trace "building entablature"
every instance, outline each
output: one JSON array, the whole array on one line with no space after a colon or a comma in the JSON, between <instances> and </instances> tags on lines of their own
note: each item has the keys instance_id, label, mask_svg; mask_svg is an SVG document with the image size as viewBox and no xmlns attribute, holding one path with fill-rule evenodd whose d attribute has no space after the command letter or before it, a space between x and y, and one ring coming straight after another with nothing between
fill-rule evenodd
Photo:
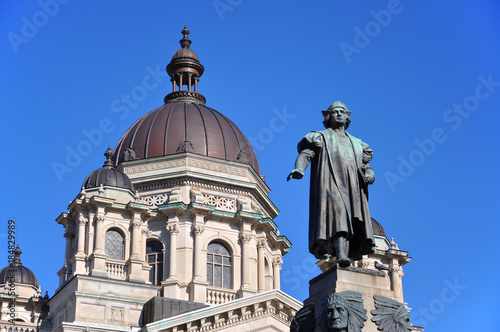
<instances>
[{"instance_id":1,"label":"building entablature","mask_svg":"<svg viewBox=\"0 0 500 332\"><path fill-rule=\"evenodd\" d=\"M247 164L229 161L188 152L165 156L124 162L119 166L130 179L141 197L153 193L163 193L168 189L181 186L197 186L193 183L200 183L200 187L204 187L215 192L223 192L244 193L248 196L255 196L253 205L259 205L269 217L274 218L280 212L268 197L270 190L260 175L258 175L252 167ZM181 191L181 200L189 204L189 198Z\"/></svg>"}]
</instances>

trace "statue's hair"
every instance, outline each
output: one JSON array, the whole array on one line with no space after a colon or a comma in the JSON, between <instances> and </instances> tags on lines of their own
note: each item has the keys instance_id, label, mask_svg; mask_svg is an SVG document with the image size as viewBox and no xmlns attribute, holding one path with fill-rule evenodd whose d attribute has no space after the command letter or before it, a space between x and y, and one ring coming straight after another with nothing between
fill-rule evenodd
<instances>
[{"instance_id":1,"label":"statue's hair","mask_svg":"<svg viewBox=\"0 0 500 332\"><path fill-rule=\"evenodd\" d=\"M377 295L374 295L375 310L370 311L373 316L372 321L376 323L379 330L388 331L411 331L412 328L408 311L404 305L393 299Z\"/></svg>"},{"instance_id":2,"label":"statue's hair","mask_svg":"<svg viewBox=\"0 0 500 332\"><path fill-rule=\"evenodd\" d=\"M342 305L348 312L348 332L360 332L362 327L364 326L364 322L367 320L366 311L364 308L362 297L360 293L349 291L337 293L330 293L323 296L321 300L321 312L318 320L318 324L322 332L323 331L328 331L328 326L326 316L328 308L334 304Z\"/></svg>"},{"instance_id":3,"label":"statue's hair","mask_svg":"<svg viewBox=\"0 0 500 332\"><path fill-rule=\"evenodd\" d=\"M326 114L324 118L323 124L325 128L330 128L331 126L330 122L330 118L333 113L330 112ZM349 112L345 114L347 114L346 125L344 129L347 129L351 123L351 118L349 114L351 113Z\"/></svg>"}]
</instances>

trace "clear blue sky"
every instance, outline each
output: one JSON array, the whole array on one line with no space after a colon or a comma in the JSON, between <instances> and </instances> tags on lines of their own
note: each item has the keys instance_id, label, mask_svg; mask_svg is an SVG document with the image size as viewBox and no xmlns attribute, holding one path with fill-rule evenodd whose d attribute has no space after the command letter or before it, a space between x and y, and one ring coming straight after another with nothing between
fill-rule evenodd
<instances>
[{"instance_id":1,"label":"clear blue sky","mask_svg":"<svg viewBox=\"0 0 500 332\"><path fill-rule=\"evenodd\" d=\"M244 1L238 0L180 1L15 1L11 0L0 3L0 58L2 71L0 86L2 156L0 189L2 206L0 222L6 230L0 232L0 262L7 266L6 239L7 219L17 220L17 239L23 250L22 262L35 272L43 288L53 295L59 281L56 273L63 265L64 245L63 228L54 221L78 193L86 175L102 165L107 145L114 146L128 127L140 116L163 104L163 99L172 85L164 76L156 76L160 84L145 91L143 79L158 67L163 72L178 44L184 24L191 30L192 45L206 69L198 90L207 97L207 104L231 118L253 142L263 172L272 191L271 198L282 212L275 221L294 246L284 258L281 289L301 301L308 297L308 280L319 273L307 249L308 173L302 181L285 182L295 160L297 142L306 132L322 129L321 110L340 98L352 112L352 124L348 132L366 141L374 150L373 165L377 178L370 192L371 214L413 259L405 268L404 295L411 308L414 323L426 326L427 331L494 331L498 326L498 236L500 232L498 206L500 181L496 171L500 161L498 150L500 90L500 4L495 1L377 1L348 3L337 1ZM73 162L69 172L57 175L52 165L65 162L69 149L79 149L88 154ZM111 121L111 128L87 145L85 133L98 129L103 118ZM121 96L135 94L135 99L127 106Z\"/></svg>"}]
</instances>

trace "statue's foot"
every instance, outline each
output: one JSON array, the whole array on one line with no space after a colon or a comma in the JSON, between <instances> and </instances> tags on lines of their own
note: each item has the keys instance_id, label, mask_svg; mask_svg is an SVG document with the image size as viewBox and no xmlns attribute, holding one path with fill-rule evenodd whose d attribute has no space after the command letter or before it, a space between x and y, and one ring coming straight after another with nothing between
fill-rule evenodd
<instances>
[{"instance_id":1,"label":"statue's foot","mask_svg":"<svg viewBox=\"0 0 500 332\"><path fill-rule=\"evenodd\" d=\"M345 268L350 266L351 262L349 258L343 257L338 259L338 263L341 268Z\"/></svg>"}]
</instances>

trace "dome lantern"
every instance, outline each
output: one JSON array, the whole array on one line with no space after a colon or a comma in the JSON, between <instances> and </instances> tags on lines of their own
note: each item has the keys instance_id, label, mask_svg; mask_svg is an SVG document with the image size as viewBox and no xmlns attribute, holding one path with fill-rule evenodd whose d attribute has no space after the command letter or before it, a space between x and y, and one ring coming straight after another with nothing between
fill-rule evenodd
<instances>
[{"instance_id":1,"label":"dome lantern","mask_svg":"<svg viewBox=\"0 0 500 332\"><path fill-rule=\"evenodd\" d=\"M183 34L183 38L179 41L181 45L181 49L177 50L174 54L170 63L167 65L166 70L171 79L172 85L172 92L165 97L164 102L167 103L174 101L182 101L205 104L206 100L204 96L198 92L198 82L204 71L204 67L200 62L195 52L190 49L191 41L188 37L190 33L186 25L181 32Z\"/></svg>"}]
</instances>

